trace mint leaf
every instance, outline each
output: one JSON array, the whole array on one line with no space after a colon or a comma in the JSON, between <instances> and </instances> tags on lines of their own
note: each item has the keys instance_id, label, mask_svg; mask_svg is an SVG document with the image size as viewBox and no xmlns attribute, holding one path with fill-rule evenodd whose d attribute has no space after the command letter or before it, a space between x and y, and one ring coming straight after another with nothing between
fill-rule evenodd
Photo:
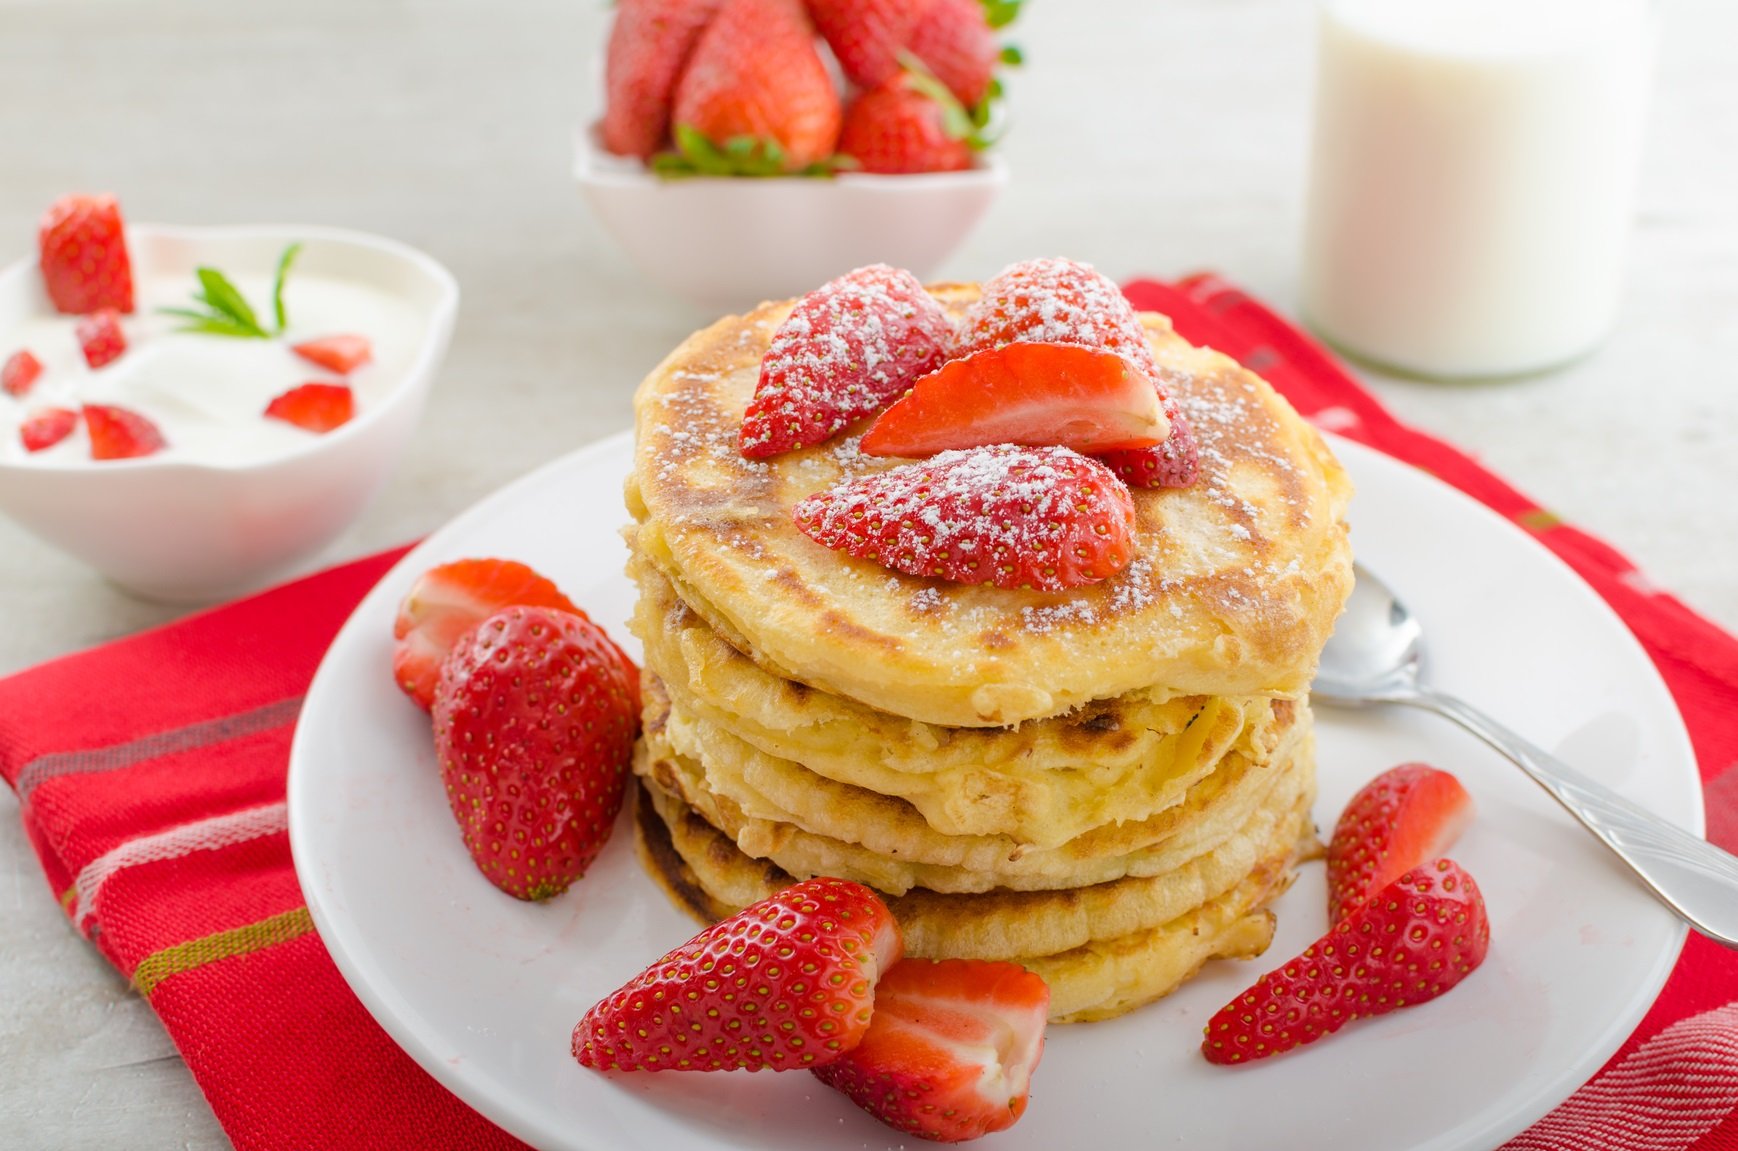
<instances>
[{"instance_id":1,"label":"mint leaf","mask_svg":"<svg viewBox=\"0 0 1738 1151\"><path fill-rule=\"evenodd\" d=\"M198 267L196 273L204 292L198 298L208 305L218 316L229 320L260 338L266 338L270 336L259 323L254 311L241 294L220 271L209 267Z\"/></svg>"},{"instance_id":2,"label":"mint leaf","mask_svg":"<svg viewBox=\"0 0 1738 1151\"><path fill-rule=\"evenodd\" d=\"M287 323L283 294L286 278L293 263L303 246L299 241L289 245L280 257L275 274L273 292L273 304L275 319L275 330L279 335L283 332Z\"/></svg>"}]
</instances>

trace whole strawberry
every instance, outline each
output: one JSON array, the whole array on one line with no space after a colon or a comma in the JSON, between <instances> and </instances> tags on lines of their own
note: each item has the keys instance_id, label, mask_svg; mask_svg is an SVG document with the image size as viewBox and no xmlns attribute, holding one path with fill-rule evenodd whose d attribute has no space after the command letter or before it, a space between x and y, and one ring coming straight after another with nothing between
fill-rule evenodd
<instances>
[{"instance_id":1,"label":"whole strawberry","mask_svg":"<svg viewBox=\"0 0 1738 1151\"><path fill-rule=\"evenodd\" d=\"M984 284L980 296L962 319L951 354L958 356L1018 341L1075 343L1114 351L1127 357L1158 389L1171 432L1164 442L1154 447L1106 453L1103 460L1131 487L1183 487L1192 484L1198 476L1199 450L1191 425L1165 387L1138 315L1114 283L1091 266L1066 259L1035 259L1012 265Z\"/></svg>"},{"instance_id":2,"label":"whole strawberry","mask_svg":"<svg viewBox=\"0 0 1738 1151\"><path fill-rule=\"evenodd\" d=\"M1353 911L1296 958L1270 972L1214 1015L1207 1025L1201 1050L1210 1063L1245 1064L1323 1039L1356 1019L1376 1016L1429 1001L1452 989L1483 962L1490 943L1490 926L1482 897L1471 876L1450 859L1439 859L1410 870Z\"/></svg>"},{"instance_id":3,"label":"whole strawberry","mask_svg":"<svg viewBox=\"0 0 1738 1151\"><path fill-rule=\"evenodd\" d=\"M468 850L484 875L500 889L520 899L541 900L561 893L584 873L608 838L621 805L638 715L638 696L614 646L594 623L554 608L512 607L490 616L455 644L443 664L434 697L433 718L437 755L450 804Z\"/></svg>"},{"instance_id":4,"label":"whole strawberry","mask_svg":"<svg viewBox=\"0 0 1738 1151\"><path fill-rule=\"evenodd\" d=\"M838 153L854 158L860 170L871 173L902 174L964 170L972 166L974 155L971 121L944 88L939 94L926 91L908 74L901 71L871 90L858 95L846 109L838 144Z\"/></svg>"},{"instance_id":5,"label":"whole strawberry","mask_svg":"<svg viewBox=\"0 0 1738 1151\"><path fill-rule=\"evenodd\" d=\"M581 1065L601 1070L784 1070L825 1066L856 1046L869 1028L879 978L900 961L904 948L897 923L874 891L853 882L823 877L798 883L708 928L661 958L624 986L592 1007L573 1029L572 1052Z\"/></svg>"},{"instance_id":6,"label":"whole strawberry","mask_svg":"<svg viewBox=\"0 0 1738 1151\"><path fill-rule=\"evenodd\" d=\"M759 378L739 434L739 449L745 457L759 459L824 442L849 424L881 409L942 362L953 329L947 315L911 273L882 264L852 270L800 299L775 333L761 362Z\"/></svg>"},{"instance_id":7,"label":"whole strawberry","mask_svg":"<svg viewBox=\"0 0 1738 1151\"><path fill-rule=\"evenodd\" d=\"M115 197L104 195L69 195L53 203L39 225L40 265L47 294L56 311L66 314L85 315L105 308L128 314L134 309L133 278L120 211Z\"/></svg>"},{"instance_id":8,"label":"whole strawberry","mask_svg":"<svg viewBox=\"0 0 1738 1151\"><path fill-rule=\"evenodd\" d=\"M727 0L700 36L677 87L671 122L679 141L685 129L696 134L724 154L733 154L732 141L752 141L762 160L774 156L785 171L796 172L829 158L834 151L841 120L841 102L816 47L813 26L798 0Z\"/></svg>"},{"instance_id":9,"label":"whole strawberry","mask_svg":"<svg viewBox=\"0 0 1738 1151\"><path fill-rule=\"evenodd\" d=\"M606 103L601 125L602 145L613 154L646 158L666 146L676 85L703 30L721 7L723 0L620 0L608 42L605 69Z\"/></svg>"},{"instance_id":10,"label":"whole strawberry","mask_svg":"<svg viewBox=\"0 0 1738 1151\"><path fill-rule=\"evenodd\" d=\"M848 481L799 501L792 513L798 528L820 544L907 574L973 584L1055 591L1100 581L1126 567L1132 558L1135 511L1128 491L1104 465L1063 447L994 446L939 453L934 458Z\"/></svg>"},{"instance_id":11,"label":"whole strawberry","mask_svg":"<svg viewBox=\"0 0 1738 1151\"><path fill-rule=\"evenodd\" d=\"M1453 775L1421 763L1406 763L1377 776L1354 796L1339 817L1328 849L1327 870L1331 921L1338 921L1373 894L1419 864L1444 854L1471 820L1474 811L1470 795Z\"/></svg>"},{"instance_id":12,"label":"whole strawberry","mask_svg":"<svg viewBox=\"0 0 1738 1151\"><path fill-rule=\"evenodd\" d=\"M939 962L905 958L884 976L877 990L874 1018L861 1043L837 1060L814 1071L816 1077L839 1090L885 1124L922 1139L959 1143L1011 1127L1026 1111L1030 1078L1042 1055L1050 998L1049 989L1039 976L1011 962L953 959Z\"/></svg>"},{"instance_id":13,"label":"whole strawberry","mask_svg":"<svg viewBox=\"0 0 1738 1151\"><path fill-rule=\"evenodd\" d=\"M980 0L929 0L908 33L905 44L907 51L918 59L968 108L977 106L989 94L994 70L1003 52L988 23L985 4Z\"/></svg>"},{"instance_id":14,"label":"whole strawberry","mask_svg":"<svg viewBox=\"0 0 1738 1151\"><path fill-rule=\"evenodd\" d=\"M901 72L900 53L906 50L913 28L931 0L808 0L807 8L819 32L825 39L848 81L861 88L874 88Z\"/></svg>"}]
</instances>

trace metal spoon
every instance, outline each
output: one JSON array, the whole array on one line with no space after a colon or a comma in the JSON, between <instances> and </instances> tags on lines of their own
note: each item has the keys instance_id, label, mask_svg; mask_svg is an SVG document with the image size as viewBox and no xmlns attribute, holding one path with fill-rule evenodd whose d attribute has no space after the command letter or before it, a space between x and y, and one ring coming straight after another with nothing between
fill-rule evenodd
<instances>
[{"instance_id":1,"label":"metal spoon","mask_svg":"<svg viewBox=\"0 0 1738 1151\"><path fill-rule=\"evenodd\" d=\"M1424 634L1417 620L1383 583L1359 566L1351 599L1322 655L1312 699L1340 707L1392 702L1434 711L1458 723L1519 766L1633 871L1656 897L1701 933L1729 947L1738 948L1738 858L1671 824L1571 768L1470 705L1420 681Z\"/></svg>"}]
</instances>

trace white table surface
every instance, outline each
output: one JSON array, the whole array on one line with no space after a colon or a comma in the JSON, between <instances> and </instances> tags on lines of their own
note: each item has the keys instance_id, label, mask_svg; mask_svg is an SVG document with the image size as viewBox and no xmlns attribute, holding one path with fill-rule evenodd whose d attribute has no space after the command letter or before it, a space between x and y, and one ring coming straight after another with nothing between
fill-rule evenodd
<instances>
[{"instance_id":1,"label":"white table surface","mask_svg":"<svg viewBox=\"0 0 1738 1151\"><path fill-rule=\"evenodd\" d=\"M0 260L29 253L39 212L67 190L113 190L132 219L190 223L313 222L385 232L431 252L455 271L465 294L453 347L413 450L370 511L323 559L336 561L423 534L518 473L628 424L631 388L670 346L709 317L644 285L584 208L569 181L571 128L592 110L590 65L607 16L601 1L305 0L293 5L0 0ZM1738 73L1731 60L1738 10L1724 0L1670 1L1626 307L1610 343L1570 369L1524 382L1454 387L1371 378L1376 391L1403 418L1461 444L1548 507L1626 550L1652 578L1726 626L1738 629ZM1008 191L943 275L978 279L1021 257L1060 253L1092 261L1117 277L1216 268L1284 307L1295 299L1314 5L1306 0L1034 0L1017 33L1031 64L1015 81L1015 118L1003 151L1015 173ZM47 890L7 798L0 816L0 1143L9 1148L218 1148L227 1142L148 1007L70 927ZM73 561L0 520L0 674L174 618L181 610L131 600Z\"/></svg>"}]
</instances>

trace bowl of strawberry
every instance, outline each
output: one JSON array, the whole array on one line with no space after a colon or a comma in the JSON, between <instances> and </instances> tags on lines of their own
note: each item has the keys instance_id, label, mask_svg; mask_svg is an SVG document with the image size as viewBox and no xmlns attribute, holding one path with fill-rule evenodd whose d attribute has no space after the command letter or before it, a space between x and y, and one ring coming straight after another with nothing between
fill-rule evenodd
<instances>
[{"instance_id":1,"label":"bowl of strawberry","mask_svg":"<svg viewBox=\"0 0 1738 1151\"><path fill-rule=\"evenodd\" d=\"M115 583L149 598L195 603L252 590L310 559L354 522L407 445L448 342L457 304L457 284L435 260L387 239L324 228L275 226L207 228L126 225L113 197L72 195L55 202L40 223L36 253L0 271L0 511L37 536L86 562Z\"/></svg>"},{"instance_id":2,"label":"bowl of strawberry","mask_svg":"<svg viewBox=\"0 0 1738 1151\"><path fill-rule=\"evenodd\" d=\"M1001 42L999 31L1014 18L1018 0L897 0L869 5L849 0L624 0L618 5L604 60L604 114L579 140L576 179L595 213L647 279L705 308L739 309L769 298L795 296L852 268L882 261L928 276L962 243L1007 181L1006 167L992 154L1003 65L1019 62L1018 50Z\"/></svg>"}]
</instances>

